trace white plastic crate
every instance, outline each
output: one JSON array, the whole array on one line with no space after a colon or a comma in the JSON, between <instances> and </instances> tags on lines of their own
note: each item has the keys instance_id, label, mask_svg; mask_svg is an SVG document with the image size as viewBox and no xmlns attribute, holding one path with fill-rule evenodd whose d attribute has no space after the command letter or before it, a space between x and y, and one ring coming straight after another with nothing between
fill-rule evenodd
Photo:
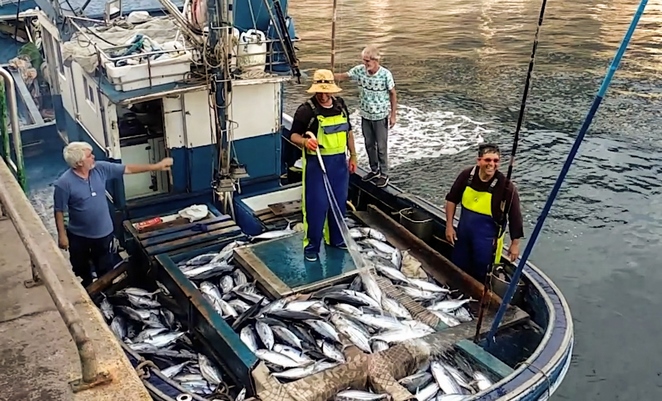
<instances>
[{"instance_id":1,"label":"white plastic crate","mask_svg":"<svg viewBox=\"0 0 662 401\"><path fill-rule=\"evenodd\" d=\"M107 77L117 91L130 91L168 83L177 82L183 80L190 71L191 67L192 54L188 51L176 57L169 57L150 61L149 67L147 61L140 64L132 64L118 67L114 66L112 62L106 62L104 65Z\"/></svg>"}]
</instances>

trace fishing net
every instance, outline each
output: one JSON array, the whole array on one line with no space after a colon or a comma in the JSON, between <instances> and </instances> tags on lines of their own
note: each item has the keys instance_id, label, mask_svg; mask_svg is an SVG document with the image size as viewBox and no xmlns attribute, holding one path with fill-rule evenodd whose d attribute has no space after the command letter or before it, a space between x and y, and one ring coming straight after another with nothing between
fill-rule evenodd
<instances>
[{"instance_id":1,"label":"fishing net","mask_svg":"<svg viewBox=\"0 0 662 401\"><path fill-rule=\"evenodd\" d=\"M256 393L259 399L274 401L325 401L334 397L337 393L348 388L354 388L358 389L370 387L380 393L389 393L393 401L415 400L415 396L396 381L405 377L430 360L431 356L444 351L450 344L442 340L440 333L434 333L424 338L411 340L400 343L382 352L374 354L366 354L360 351L348 350L346 363L293 382L282 384L270 374L268 369L262 363L252 372L256 385Z\"/></svg>"}]
</instances>

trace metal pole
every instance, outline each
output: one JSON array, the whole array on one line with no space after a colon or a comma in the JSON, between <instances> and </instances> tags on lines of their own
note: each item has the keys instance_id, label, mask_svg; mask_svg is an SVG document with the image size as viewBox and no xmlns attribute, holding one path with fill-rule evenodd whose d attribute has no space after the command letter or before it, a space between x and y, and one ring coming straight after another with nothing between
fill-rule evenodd
<instances>
[{"instance_id":1,"label":"metal pole","mask_svg":"<svg viewBox=\"0 0 662 401\"><path fill-rule=\"evenodd\" d=\"M12 132L12 136L16 158L16 163L15 163L18 180L24 192L26 189L26 181L24 171L24 164L23 159L21 134L19 122L17 102L14 81L10 72L5 69L0 67L0 75L4 78L5 90L8 100L8 111ZM11 153L7 148L6 152L11 158Z\"/></svg>"},{"instance_id":2,"label":"metal pole","mask_svg":"<svg viewBox=\"0 0 662 401\"><path fill-rule=\"evenodd\" d=\"M641 0L638 8L613 60L598 92L595 97L592 105L580 130L551 192L538 219L531 238L524 251L497 313L487 337L488 344L492 344L495 340L496 332L505 313L506 309L512 298L524 267L539 235L545 220L557 195L582 142L585 135L600 105L609 86L614 74L618 67L641 16L647 4L647 0Z\"/></svg>"},{"instance_id":3,"label":"metal pole","mask_svg":"<svg viewBox=\"0 0 662 401\"><path fill-rule=\"evenodd\" d=\"M94 347L86 333L78 313L70 301L66 298L65 291L53 269L54 264L63 264L62 269L68 269L67 263L62 254L56 247L45 227L14 178L4 161L0 160L0 201L13 224L30 257L32 264L37 271L70 333L76 345L81 363L82 379L83 384L74 386L80 388L87 388L110 380L107 374L99 373ZM47 236L48 240L44 241Z\"/></svg>"},{"instance_id":4,"label":"metal pole","mask_svg":"<svg viewBox=\"0 0 662 401\"><path fill-rule=\"evenodd\" d=\"M336 31L337 9L337 0L333 0L332 24L331 33L331 68L332 72L335 72L335 61L336 49L335 45L336 37Z\"/></svg>"}]
</instances>

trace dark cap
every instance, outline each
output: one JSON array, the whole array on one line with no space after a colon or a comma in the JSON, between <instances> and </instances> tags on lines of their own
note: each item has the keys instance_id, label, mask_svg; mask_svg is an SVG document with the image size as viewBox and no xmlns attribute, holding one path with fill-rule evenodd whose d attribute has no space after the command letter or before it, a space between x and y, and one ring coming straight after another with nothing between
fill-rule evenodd
<instances>
[{"instance_id":1,"label":"dark cap","mask_svg":"<svg viewBox=\"0 0 662 401\"><path fill-rule=\"evenodd\" d=\"M485 144L480 144L478 150L478 155L479 157L485 154L486 153L495 153L500 154L500 150L498 146L498 145L491 143L483 143Z\"/></svg>"}]
</instances>

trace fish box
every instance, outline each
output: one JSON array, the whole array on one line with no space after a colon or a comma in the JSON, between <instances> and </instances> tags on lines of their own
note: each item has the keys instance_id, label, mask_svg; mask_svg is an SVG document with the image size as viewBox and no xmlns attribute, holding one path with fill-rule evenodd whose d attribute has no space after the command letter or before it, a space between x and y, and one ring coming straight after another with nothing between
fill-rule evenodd
<instances>
[{"instance_id":1,"label":"fish box","mask_svg":"<svg viewBox=\"0 0 662 401\"><path fill-rule=\"evenodd\" d=\"M184 80L190 72L191 68L192 56L191 52L187 51L178 56L170 56L166 55L156 60L151 61L148 63L144 61L138 64L119 66L115 66L113 62L105 62L104 67L107 78L117 91L128 91L146 88Z\"/></svg>"}]
</instances>

